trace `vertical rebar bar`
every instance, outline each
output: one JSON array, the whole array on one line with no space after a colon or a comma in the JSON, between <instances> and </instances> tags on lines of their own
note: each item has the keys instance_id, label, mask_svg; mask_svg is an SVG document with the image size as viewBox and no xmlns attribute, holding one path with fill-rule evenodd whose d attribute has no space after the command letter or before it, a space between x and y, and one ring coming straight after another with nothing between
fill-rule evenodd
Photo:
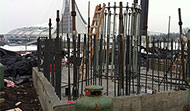
<instances>
[{"instance_id":1,"label":"vertical rebar bar","mask_svg":"<svg viewBox=\"0 0 190 111\"><path fill-rule=\"evenodd\" d=\"M93 85L93 73L92 69L93 71L93 66L92 62L91 62L90 66L91 65L90 67L92 68L90 68L91 72L91 85ZM90 59L89 57L90 61L91 61L93 61L92 51L90 51L90 57L89 55ZM90 44L91 43L90 45L92 49L93 45L92 41L93 43L92 36L90 40L91 40Z\"/></svg>"},{"instance_id":2,"label":"vertical rebar bar","mask_svg":"<svg viewBox=\"0 0 190 111\"><path fill-rule=\"evenodd\" d=\"M172 75L174 74L172 74L173 68L173 63L170 70L170 80L171 78L170 83L170 90L172 90L173 79ZM172 60L170 60L170 65L173 59L173 39L171 39L171 56Z\"/></svg>"},{"instance_id":3,"label":"vertical rebar bar","mask_svg":"<svg viewBox=\"0 0 190 111\"><path fill-rule=\"evenodd\" d=\"M94 50L93 59L93 85L96 85L96 35L94 35L93 42L94 48L93 52Z\"/></svg>"},{"instance_id":4,"label":"vertical rebar bar","mask_svg":"<svg viewBox=\"0 0 190 111\"><path fill-rule=\"evenodd\" d=\"M186 77L187 83L185 84L189 85L190 79L190 30L188 30L187 35L188 40L187 47L188 47L187 51L188 55L186 56L188 56L187 61L186 74L187 79Z\"/></svg>"},{"instance_id":5,"label":"vertical rebar bar","mask_svg":"<svg viewBox=\"0 0 190 111\"><path fill-rule=\"evenodd\" d=\"M181 57L182 71L182 86L183 88L183 84L185 79L185 72L184 59L184 44L183 37L182 26L183 22L182 24L181 12L181 8L178 8L179 20L179 25L180 33L181 47Z\"/></svg>"},{"instance_id":6,"label":"vertical rebar bar","mask_svg":"<svg viewBox=\"0 0 190 111\"><path fill-rule=\"evenodd\" d=\"M131 22L132 12L129 12L128 28L128 51L129 49L128 54L128 61L129 59L128 64L128 84L129 82L128 91L128 95L130 95L131 85L131 64L132 66L131 61L132 49L131 45L132 47L131 43L132 45L131 40L132 39L131 32L131 28L130 30L131 26Z\"/></svg>"},{"instance_id":7,"label":"vertical rebar bar","mask_svg":"<svg viewBox=\"0 0 190 111\"><path fill-rule=\"evenodd\" d=\"M154 63L155 59L155 38L153 37L152 45L153 43L152 48L152 60L151 60L152 62L151 67L152 65L152 90L154 90L154 69L155 61Z\"/></svg>"},{"instance_id":8,"label":"vertical rebar bar","mask_svg":"<svg viewBox=\"0 0 190 111\"><path fill-rule=\"evenodd\" d=\"M86 55L85 55L86 54L85 51L86 51L86 34L84 35L84 43L83 43L83 59L85 59L85 57ZM83 82L84 82L84 65L82 66L82 83L81 83L81 94L83 95ZM87 75L86 75L86 79L85 79L86 80L86 86L87 86L87 81L89 80L87 79ZM86 61L86 69L87 69L88 60ZM86 71L88 71L86 70ZM84 63L85 64L85 63ZM87 73L86 73L87 74Z\"/></svg>"},{"instance_id":9,"label":"vertical rebar bar","mask_svg":"<svg viewBox=\"0 0 190 111\"><path fill-rule=\"evenodd\" d=\"M137 17L136 20L137 18L136 23L136 30L135 34L137 38L137 52L136 50L137 55L136 53L137 59L136 57L137 61L137 67L138 65L137 74L136 72L137 76L137 94L140 94L140 87L141 83L140 85L141 81L140 82L141 78L140 80L141 72L141 37L143 36L140 36L140 8L139 10L137 6L136 9L137 16L136 14Z\"/></svg>"},{"instance_id":10,"label":"vertical rebar bar","mask_svg":"<svg viewBox=\"0 0 190 111\"><path fill-rule=\"evenodd\" d=\"M70 39L68 33L67 36L67 41L68 55L68 92L69 96L68 94L68 100L71 100L71 84L70 86L71 81L70 78L71 80L70 75L70 60L71 62L70 55Z\"/></svg>"},{"instance_id":11,"label":"vertical rebar bar","mask_svg":"<svg viewBox=\"0 0 190 111\"><path fill-rule=\"evenodd\" d=\"M52 62L51 66L52 70L51 75L52 75L51 79L52 77L52 81L51 81L53 86L55 86L55 42L56 44L55 39L50 40L52 41L52 46L51 51L52 57L51 62Z\"/></svg>"},{"instance_id":12,"label":"vertical rebar bar","mask_svg":"<svg viewBox=\"0 0 190 111\"><path fill-rule=\"evenodd\" d=\"M77 98L79 94L79 83L80 75L79 77L80 73L80 70L79 72L81 62L80 59L80 42L81 36L82 35L78 34L77 48L77 71L78 69L77 74L77 82L78 80L77 85ZM84 66L84 65L83 64L83 66ZM83 69L82 68L82 70L83 70Z\"/></svg>"},{"instance_id":13,"label":"vertical rebar bar","mask_svg":"<svg viewBox=\"0 0 190 111\"><path fill-rule=\"evenodd\" d=\"M106 93L108 96L108 87L109 89L108 82L108 76L109 74L108 75L109 71L109 47L110 49L109 44L110 44L109 41L110 37L110 33L111 25L110 27L111 21L111 16L110 5L110 1L108 4L108 16L107 29L107 42L106 55L106 89L107 93Z\"/></svg>"},{"instance_id":14,"label":"vertical rebar bar","mask_svg":"<svg viewBox=\"0 0 190 111\"><path fill-rule=\"evenodd\" d=\"M114 40L113 41L112 44L112 49L111 62L111 76L113 76L113 75L114 71L113 73L114 67L114 46L115 48L114 43L115 43ZM115 27L116 23L115 25L116 19L116 2L114 2L114 9L113 22L113 32L112 36L113 34L113 39L114 39L115 34L116 32L115 31Z\"/></svg>"},{"instance_id":15,"label":"vertical rebar bar","mask_svg":"<svg viewBox=\"0 0 190 111\"><path fill-rule=\"evenodd\" d=\"M74 68L73 75L74 89L73 87L74 91L76 91L77 83L77 65L76 50L76 23L75 16L76 18L75 4L75 0L72 0L72 9L71 13L72 19L72 37L73 41L72 39L73 44L73 48L74 54L73 52L74 60ZM74 96L73 100L77 99L75 97Z\"/></svg>"},{"instance_id":16,"label":"vertical rebar bar","mask_svg":"<svg viewBox=\"0 0 190 111\"><path fill-rule=\"evenodd\" d=\"M175 70L176 68L175 73L176 71L175 76L176 74L175 79L176 79L175 82L175 91L177 88L177 68L178 56L177 58L176 62L177 61L175 65ZM177 51L177 42L175 40L175 55L176 57L178 52Z\"/></svg>"},{"instance_id":17,"label":"vertical rebar bar","mask_svg":"<svg viewBox=\"0 0 190 111\"><path fill-rule=\"evenodd\" d=\"M161 52L161 48L162 50L161 45L161 41L158 41L158 46L159 50L158 55L158 92L160 92L160 84L159 86L160 82L160 72L163 72L159 70L162 68L160 68L160 64Z\"/></svg>"},{"instance_id":18,"label":"vertical rebar bar","mask_svg":"<svg viewBox=\"0 0 190 111\"><path fill-rule=\"evenodd\" d=\"M166 89L168 92L168 73L167 72L169 68L168 61L168 51L169 49L168 48L169 44L168 46L169 41L167 39L166 42L166 56L165 54L166 59L165 63L166 71Z\"/></svg>"},{"instance_id":19,"label":"vertical rebar bar","mask_svg":"<svg viewBox=\"0 0 190 111\"><path fill-rule=\"evenodd\" d=\"M180 59L179 61L180 57L180 45L179 45L181 41L179 39L178 42L178 53L177 64L177 68L180 67L179 68L178 71L179 72L178 75L179 73L178 78L178 89L180 88L180 84L181 82L180 83L181 79L180 81L181 77L181 67L180 66L182 65L179 66L179 63Z\"/></svg>"},{"instance_id":20,"label":"vertical rebar bar","mask_svg":"<svg viewBox=\"0 0 190 111\"><path fill-rule=\"evenodd\" d=\"M147 93L147 86L148 88L147 84L148 80L147 79L149 68L149 38L147 34L146 35L146 71L145 84L145 93Z\"/></svg>"},{"instance_id":21,"label":"vertical rebar bar","mask_svg":"<svg viewBox=\"0 0 190 111\"><path fill-rule=\"evenodd\" d=\"M124 59L123 54L123 36L124 32L123 21L123 10L122 6L123 8L122 2L120 2L120 6L119 17L119 32L120 36L118 37L121 37L120 42L121 42L120 45L120 56L119 61L120 59L120 65L119 63L120 67L120 75L121 83L121 87L123 91L123 96L124 94L124 72L123 74L124 69L123 71L124 66L123 57Z\"/></svg>"},{"instance_id":22,"label":"vertical rebar bar","mask_svg":"<svg viewBox=\"0 0 190 111\"><path fill-rule=\"evenodd\" d=\"M117 72L117 66L116 68L117 64L117 60L115 59L117 59L116 54L116 44L117 46L116 42L116 38L114 34L114 41L113 39L114 44L115 44L113 48L114 48L114 70L115 68L114 73L114 96L116 96L116 82L117 74L116 76Z\"/></svg>"},{"instance_id":23,"label":"vertical rebar bar","mask_svg":"<svg viewBox=\"0 0 190 111\"><path fill-rule=\"evenodd\" d=\"M103 46L102 48L103 42L103 35L101 33L100 44L99 57L99 85L103 86L102 85L102 65L103 61L102 60L102 50Z\"/></svg>"},{"instance_id":24,"label":"vertical rebar bar","mask_svg":"<svg viewBox=\"0 0 190 111\"><path fill-rule=\"evenodd\" d=\"M56 81L54 82L56 82L55 87L55 91L59 98L61 99L61 41L59 37L59 24L60 20L59 15L59 10L57 10L57 16L56 20L57 24L57 33L55 42L56 42L55 46L56 50L55 61L55 77Z\"/></svg>"},{"instance_id":25,"label":"vertical rebar bar","mask_svg":"<svg viewBox=\"0 0 190 111\"><path fill-rule=\"evenodd\" d=\"M118 63L118 65L116 65L118 70L117 74L118 76L118 96L122 95L121 94L121 81L122 83L121 78L121 72L120 74L121 68L121 64L120 66L121 62L120 64L120 57L121 59L120 55L121 55L120 51L121 49L120 45L121 41L120 43L121 37L121 35L118 35L117 40L117 55L118 59L117 57Z\"/></svg>"},{"instance_id":26,"label":"vertical rebar bar","mask_svg":"<svg viewBox=\"0 0 190 111\"><path fill-rule=\"evenodd\" d=\"M89 41L90 43L89 39L90 40L89 34L90 28L90 0L88 3L88 35L87 48L86 57L88 58L85 60L88 61L87 63L86 61L86 73L87 78L86 81L87 79L86 86L89 85L89 66L90 68L89 63Z\"/></svg>"}]
</instances>

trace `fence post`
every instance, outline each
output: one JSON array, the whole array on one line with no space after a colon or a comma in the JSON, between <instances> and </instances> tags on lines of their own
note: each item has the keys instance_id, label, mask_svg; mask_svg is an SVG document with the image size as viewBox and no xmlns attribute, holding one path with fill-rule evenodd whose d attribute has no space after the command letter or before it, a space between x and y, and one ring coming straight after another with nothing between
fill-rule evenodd
<instances>
[{"instance_id":1,"label":"fence post","mask_svg":"<svg viewBox=\"0 0 190 111\"><path fill-rule=\"evenodd\" d=\"M0 62L0 90L4 88L4 75L3 66Z\"/></svg>"}]
</instances>

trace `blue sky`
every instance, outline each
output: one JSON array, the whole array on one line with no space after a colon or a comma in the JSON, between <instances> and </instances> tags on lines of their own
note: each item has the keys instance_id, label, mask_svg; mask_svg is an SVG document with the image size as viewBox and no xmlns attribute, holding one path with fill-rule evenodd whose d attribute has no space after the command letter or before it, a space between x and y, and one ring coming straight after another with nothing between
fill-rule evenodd
<instances>
[{"instance_id":1,"label":"blue sky","mask_svg":"<svg viewBox=\"0 0 190 111\"><path fill-rule=\"evenodd\" d=\"M27 27L37 25L41 25L46 26L49 18L55 19L56 10L58 9L60 10L62 6L62 0L1 0L0 3L0 34L5 34L10 31L17 28L22 27ZM190 27L190 15L189 11L190 9L189 4L190 6L190 0L150 0L149 7L149 13L148 30L154 32L167 32L168 19L170 15L171 17L171 32L178 32L179 28L178 27L178 8L181 8L182 13L183 27ZM84 17L85 20L87 20L87 16L88 2L89 0L76 0L76 1L81 12ZM116 3L119 4L118 0L90 0L91 3L91 17L92 17L95 6L99 4L100 3L106 3L111 2L112 6L114 2L118 2ZM132 4L132 0L127 0L130 4ZM125 5L126 1L126 0L120 0L124 2Z\"/></svg>"}]
</instances>

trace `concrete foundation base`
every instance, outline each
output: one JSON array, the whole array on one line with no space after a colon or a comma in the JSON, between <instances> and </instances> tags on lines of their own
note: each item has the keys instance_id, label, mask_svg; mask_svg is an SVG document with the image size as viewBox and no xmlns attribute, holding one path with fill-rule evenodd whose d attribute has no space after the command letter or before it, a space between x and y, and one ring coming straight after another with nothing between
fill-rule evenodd
<instances>
[{"instance_id":1,"label":"concrete foundation base","mask_svg":"<svg viewBox=\"0 0 190 111\"><path fill-rule=\"evenodd\" d=\"M33 83L39 98L43 111L74 111L74 105L70 104L68 104L67 101L63 102L65 101L60 101L58 97L55 93L55 89L53 87L48 81L45 77L42 72L39 72L37 68L33 68Z\"/></svg>"},{"instance_id":2,"label":"concrete foundation base","mask_svg":"<svg viewBox=\"0 0 190 111\"><path fill-rule=\"evenodd\" d=\"M187 91L174 91L162 92L154 94L143 94L135 96L128 96L116 97L112 98L113 102L113 111L189 111L190 105L190 90L185 90ZM38 71L37 68L33 68L33 82L36 89L36 91L39 96L40 102L43 110L46 111L75 111L75 105L69 104L68 105L67 100L63 101L63 99L61 102L55 93L54 89L41 72Z\"/></svg>"}]
</instances>

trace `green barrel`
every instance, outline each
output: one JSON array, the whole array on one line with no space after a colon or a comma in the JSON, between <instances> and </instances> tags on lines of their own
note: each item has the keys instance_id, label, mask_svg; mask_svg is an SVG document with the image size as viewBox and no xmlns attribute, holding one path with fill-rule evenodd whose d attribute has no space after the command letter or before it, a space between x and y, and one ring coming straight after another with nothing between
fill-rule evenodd
<instances>
[{"instance_id":1,"label":"green barrel","mask_svg":"<svg viewBox=\"0 0 190 111\"><path fill-rule=\"evenodd\" d=\"M1 91L4 87L4 75L3 66L0 62L0 89Z\"/></svg>"},{"instance_id":2,"label":"green barrel","mask_svg":"<svg viewBox=\"0 0 190 111\"><path fill-rule=\"evenodd\" d=\"M87 86L85 89L86 94L88 94L83 97L78 99L75 104L76 106L76 111L112 111L113 107L112 99L107 96L103 95L102 94L103 87L97 85L93 85L91 86Z\"/></svg>"}]
</instances>

